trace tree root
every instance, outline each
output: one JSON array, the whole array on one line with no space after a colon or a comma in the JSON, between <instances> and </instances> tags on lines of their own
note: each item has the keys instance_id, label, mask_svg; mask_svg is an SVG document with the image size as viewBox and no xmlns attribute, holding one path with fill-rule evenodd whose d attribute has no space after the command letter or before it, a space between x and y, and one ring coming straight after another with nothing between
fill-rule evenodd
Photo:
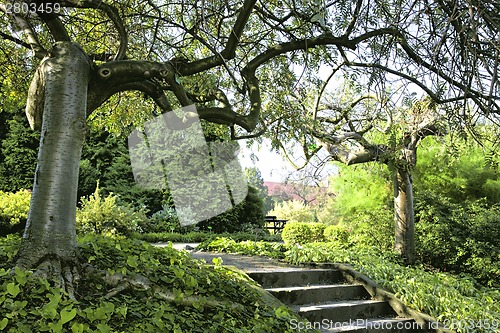
<instances>
[{"instance_id":1,"label":"tree root","mask_svg":"<svg viewBox=\"0 0 500 333\"><path fill-rule=\"evenodd\" d=\"M33 276L48 280L53 282L55 287L60 288L66 291L72 300L76 300L75 291L81 278L78 269L78 264L72 261L64 260L56 256L43 256L34 266L34 268L29 268L34 272ZM22 263L18 262L16 266L23 269L27 269Z\"/></svg>"},{"instance_id":2,"label":"tree root","mask_svg":"<svg viewBox=\"0 0 500 333\"><path fill-rule=\"evenodd\" d=\"M45 256L38 260L35 265L31 265L30 270L34 271L33 275L45 279L54 283L54 286L62 289L66 291L71 299L77 301L76 293L78 285L81 279L80 272L84 278L89 280L100 279L107 287L111 288L104 296L105 299L109 299L127 291L152 291L154 296L161 300L190 307L199 306L214 308L223 306L232 308L233 310L240 311L245 310L242 304L230 301L222 301L194 295L180 297L176 297L173 292L167 291L144 276L139 274L130 275L126 275L119 273L112 274L106 270L98 269L91 265L87 264L80 266L78 260L74 261L63 260L57 256L51 256ZM17 267L27 269L19 261Z\"/></svg>"},{"instance_id":3,"label":"tree root","mask_svg":"<svg viewBox=\"0 0 500 333\"><path fill-rule=\"evenodd\" d=\"M107 286L113 288L107 292L104 298L109 299L116 296L125 291L145 291L152 290L155 297L165 301L191 307L196 304L200 304L204 307L214 308L222 306L229 306L233 309L239 311L244 310L244 306L239 303L228 301L222 301L195 296L185 296L181 298L176 298L173 292L166 292L159 286L151 281L146 277L139 274L136 274L129 276L119 273L111 274L107 271L100 270L95 268L90 265L84 267L86 275L96 277L102 280Z\"/></svg>"}]
</instances>

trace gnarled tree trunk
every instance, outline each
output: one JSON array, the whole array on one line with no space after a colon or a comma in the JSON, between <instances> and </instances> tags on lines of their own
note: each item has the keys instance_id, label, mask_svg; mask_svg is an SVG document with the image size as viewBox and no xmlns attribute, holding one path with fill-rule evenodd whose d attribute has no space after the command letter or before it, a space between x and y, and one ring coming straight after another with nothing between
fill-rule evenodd
<instances>
[{"instance_id":1,"label":"gnarled tree trunk","mask_svg":"<svg viewBox=\"0 0 500 333\"><path fill-rule=\"evenodd\" d=\"M79 166L86 128L86 114L87 92L91 63L83 50L78 45L68 42L58 42L54 47L49 57L42 61L40 71L45 85L43 101L35 101L27 104L43 106L43 118L41 139L29 215L16 265L22 268L34 270L41 275L59 282L62 287L71 292L73 283L77 276L76 211L78 178Z\"/></svg>"},{"instance_id":2,"label":"gnarled tree trunk","mask_svg":"<svg viewBox=\"0 0 500 333\"><path fill-rule=\"evenodd\" d=\"M415 250L414 237L415 233L414 226L414 216L413 193L412 183L409 171L402 169L397 169L394 179L394 207L395 229L395 251L405 258L409 263L413 263L415 259Z\"/></svg>"}]
</instances>

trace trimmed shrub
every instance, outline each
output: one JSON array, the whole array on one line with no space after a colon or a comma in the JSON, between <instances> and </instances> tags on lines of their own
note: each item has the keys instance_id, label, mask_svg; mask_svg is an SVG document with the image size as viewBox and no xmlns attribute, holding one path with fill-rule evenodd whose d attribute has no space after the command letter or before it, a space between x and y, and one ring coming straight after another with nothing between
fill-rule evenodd
<instances>
[{"instance_id":1,"label":"trimmed shrub","mask_svg":"<svg viewBox=\"0 0 500 333\"><path fill-rule=\"evenodd\" d=\"M324 237L327 242L337 242L342 244L346 244L349 242L350 238L351 230L346 227L342 225L333 225L326 227L324 230Z\"/></svg>"},{"instance_id":2,"label":"trimmed shrub","mask_svg":"<svg viewBox=\"0 0 500 333\"><path fill-rule=\"evenodd\" d=\"M300 245L313 242L320 242L324 241L324 232L326 225L319 223L292 222L286 224L281 234L283 241L287 244L298 244Z\"/></svg>"},{"instance_id":3,"label":"trimmed shrub","mask_svg":"<svg viewBox=\"0 0 500 333\"><path fill-rule=\"evenodd\" d=\"M29 207L30 207L31 193L27 190L21 190L15 193L8 193L0 191L0 236L4 236L13 233L19 233L23 231L28 217Z\"/></svg>"},{"instance_id":4,"label":"trimmed shrub","mask_svg":"<svg viewBox=\"0 0 500 333\"><path fill-rule=\"evenodd\" d=\"M111 235L119 234L124 235L130 235L131 233L140 231L140 225L144 223L147 218L143 211L134 211L132 207L118 205L118 196L111 194L102 199L98 187L94 193L88 198L83 198L81 207L77 211L77 218L76 222L77 232L82 234L93 233Z\"/></svg>"}]
</instances>

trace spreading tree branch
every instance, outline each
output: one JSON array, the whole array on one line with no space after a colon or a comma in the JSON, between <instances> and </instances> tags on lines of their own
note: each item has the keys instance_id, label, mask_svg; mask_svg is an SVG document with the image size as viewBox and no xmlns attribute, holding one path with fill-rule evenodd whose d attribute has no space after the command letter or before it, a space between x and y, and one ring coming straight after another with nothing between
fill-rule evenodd
<instances>
[{"instance_id":1,"label":"spreading tree branch","mask_svg":"<svg viewBox=\"0 0 500 333\"><path fill-rule=\"evenodd\" d=\"M120 14L116 7L110 5L101 0L89 0L69 1L71 0L64 1L64 0L60 2L62 6L76 8L89 8L101 10L107 15L114 25L119 35L120 44L116 54L112 60L121 60L125 58L128 46L128 34L125 28L125 26Z\"/></svg>"}]
</instances>

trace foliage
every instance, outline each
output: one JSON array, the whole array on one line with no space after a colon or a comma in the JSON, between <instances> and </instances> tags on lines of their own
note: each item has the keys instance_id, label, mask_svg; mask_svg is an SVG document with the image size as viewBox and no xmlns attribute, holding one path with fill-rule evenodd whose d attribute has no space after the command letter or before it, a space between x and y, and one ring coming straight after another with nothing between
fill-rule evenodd
<instances>
[{"instance_id":1,"label":"foliage","mask_svg":"<svg viewBox=\"0 0 500 333\"><path fill-rule=\"evenodd\" d=\"M157 189L145 189L136 184L132 171L126 135L121 135L109 133L90 122L90 132L86 139L82 152L82 157L80 163L80 168L78 192L78 197L83 197L91 195L96 189L98 182L101 191L105 195L112 193L120 197L120 200L129 204L138 209L146 209L150 212L155 212L161 210L163 205L169 203L169 195L168 191Z\"/></svg>"},{"instance_id":2,"label":"foliage","mask_svg":"<svg viewBox=\"0 0 500 333\"><path fill-rule=\"evenodd\" d=\"M331 191L336 194L333 203L333 210L338 217L337 221L341 222L345 221L350 222L354 222L357 218L358 214L383 210L387 210L391 205L391 197L392 193L390 184L392 180L390 171L384 166L371 163L352 166L347 166L339 163L335 163L339 169L339 175L330 178L330 183Z\"/></svg>"},{"instance_id":3,"label":"foliage","mask_svg":"<svg viewBox=\"0 0 500 333\"><path fill-rule=\"evenodd\" d=\"M314 212L309 206L300 201L296 200L290 200L276 203L274 209L267 213L272 216L276 216L280 219L285 219L289 222L315 222Z\"/></svg>"},{"instance_id":4,"label":"foliage","mask_svg":"<svg viewBox=\"0 0 500 333\"><path fill-rule=\"evenodd\" d=\"M264 184L264 180L259 169L255 167L250 168L246 168L245 171L249 186L251 186L257 189L259 197L263 200L264 207L263 208L265 215L268 215L268 212L273 209L274 203L272 199L268 193L268 188Z\"/></svg>"},{"instance_id":5,"label":"foliage","mask_svg":"<svg viewBox=\"0 0 500 333\"><path fill-rule=\"evenodd\" d=\"M500 287L500 249L497 244L500 236L500 206L488 207L487 200L482 200L460 204L453 203L451 199L430 192L420 193L417 203L417 218L416 231L417 251L422 262L442 270L458 273L468 273L484 284L490 286Z\"/></svg>"},{"instance_id":6,"label":"foliage","mask_svg":"<svg viewBox=\"0 0 500 333\"><path fill-rule=\"evenodd\" d=\"M220 237L230 238L236 241L249 240L256 241L263 240L261 241L277 242L281 241L281 236L278 234L274 235L266 233L237 232L233 233L220 233L222 234L196 231L192 231L187 233L167 232L169 233L133 233L131 237L152 243L163 242L178 242L183 243L196 242L194 243L203 242Z\"/></svg>"},{"instance_id":7,"label":"foliage","mask_svg":"<svg viewBox=\"0 0 500 333\"><path fill-rule=\"evenodd\" d=\"M119 205L118 196L111 194L103 198L101 195L99 187L97 187L95 192L88 198L82 198L81 208L77 209L77 220L76 224L78 232L82 234L90 233L113 235L117 234L122 235L127 235L140 230L140 225L144 223L146 219L144 212L136 211L132 208L128 206Z\"/></svg>"},{"instance_id":8,"label":"foliage","mask_svg":"<svg viewBox=\"0 0 500 333\"><path fill-rule=\"evenodd\" d=\"M219 261L217 265L208 267L193 259L184 251L176 251L171 247L159 248L137 241L90 236L80 239L80 249L83 261L110 272L119 272L129 277L140 274L156 284L161 290L124 291L110 298L104 298L108 290L100 279L83 279L78 286L79 302L72 301L64 291L35 276L31 272L16 269L13 274L9 273L13 258L19 246L19 237L0 238L0 325L0 332L48 332L52 333L73 332L85 333L110 332L124 333L155 332L249 332L292 332L289 321L298 317L286 307L275 308L266 303L254 288L254 283L242 274L221 266ZM174 295L172 300L163 300L160 293ZM193 296L200 300L187 302Z\"/></svg>"},{"instance_id":9,"label":"foliage","mask_svg":"<svg viewBox=\"0 0 500 333\"><path fill-rule=\"evenodd\" d=\"M140 224L141 232L146 233L167 233L180 232L182 228L174 208L164 204L162 210L160 210L151 215L147 220Z\"/></svg>"},{"instance_id":10,"label":"foliage","mask_svg":"<svg viewBox=\"0 0 500 333\"><path fill-rule=\"evenodd\" d=\"M240 253L240 254L264 256L274 258L282 258L284 253L288 249L283 243L276 243L261 241L250 241L252 240L239 241L226 237L216 237L218 238L208 240L202 243L198 247L198 249L208 251L217 252Z\"/></svg>"},{"instance_id":11,"label":"foliage","mask_svg":"<svg viewBox=\"0 0 500 333\"><path fill-rule=\"evenodd\" d=\"M255 188L249 186L247 195L244 201L236 205L230 210L219 215L204 221L197 224L197 227L203 230L217 233L226 232L246 231L244 229L260 228L264 225L263 202Z\"/></svg>"},{"instance_id":12,"label":"foliage","mask_svg":"<svg viewBox=\"0 0 500 333\"><path fill-rule=\"evenodd\" d=\"M429 138L424 141L424 145L419 152L419 161L414 171L415 187L415 193L430 191L448 198L453 202L457 203L485 198L490 205L500 202L500 156L497 148L486 140L480 145L469 138L468 140L450 135L440 140ZM484 127L477 130L482 130L484 136L493 136L491 127Z\"/></svg>"},{"instance_id":13,"label":"foliage","mask_svg":"<svg viewBox=\"0 0 500 333\"><path fill-rule=\"evenodd\" d=\"M351 236L352 230L342 225L331 225L327 227L326 227L324 231L324 235L325 241L330 242L338 242L342 244L348 244Z\"/></svg>"},{"instance_id":14,"label":"foliage","mask_svg":"<svg viewBox=\"0 0 500 333\"><path fill-rule=\"evenodd\" d=\"M287 223L282 231L281 235L284 242L291 245L298 244L300 245L312 242L319 242L324 241L324 231L327 225L320 223L293 222L291 223Z\"/></svg>"},{"instance_id":15,"label":"foliage","mask_svg":"<svg viewBox=\"0 0 500 333\"><path fill-rule=\"evenodd\" d=\"M33 185L33 177L35 170L39 143L40 133L32 131L28 126L26 117L21 114L6 113L5 124L0 124L4 131L5 138L0 141L0 190L11 192L15 192L21 189L30 189Z\"/></svg>"},{"instance_id":16,"label":"foliage","mask_svg":"<svg viewBox=\"0 0 500 333\"><path fill-rule=\"evenodd\" d=\"M372 211L360 212L343 220L345 226L352 230L352 236L349 240L359 244L363 244L377 247L383 250L391 250L394 246L394 224L393 213L389 210L380 209Z\"/></svg>"},{"instance_id":17,"label":"foliage","mask_svg":"<svg viewBox=\"0 0 500 333\"><path fill-rule=\"evenodd\" d=\"M90 131L82 150L82 158L80 164L78 197L90 196L95 191L98 181L104 195L112 192L120 196L120 199L138 208L145 207L152 212L161 209L162 202L168 202L168 194L160 190L149 190L140 188L135 182L131 169L126 137L108 133L101 129L96 128L95 124L90 122ZM5 131L0 146L0 190L14 192L24 188L31 188L37 160L40 133L30 129L25 116L18 113L4 112L1 120L6 122L0 124L0 128Z\"/></svg>"},{"instance_id":18,"label":"foliage","mask_svg":"<svg viewBox=\"0 0 500 333\"><path fill-rule=\"evenodd\" d=\"M28 216L31 197L31 193L26 190L21 190L15 193L7 193L0 191L0 236L4 236L11 233L21 232L24 229Z\"/></svg>"}]
</instances>

